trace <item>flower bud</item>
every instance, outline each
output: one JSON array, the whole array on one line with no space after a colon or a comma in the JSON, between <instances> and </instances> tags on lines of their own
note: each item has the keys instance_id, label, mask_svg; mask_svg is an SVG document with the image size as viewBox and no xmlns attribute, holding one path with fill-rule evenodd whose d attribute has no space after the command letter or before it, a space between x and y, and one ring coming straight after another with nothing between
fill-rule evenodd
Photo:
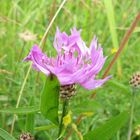
<instances>
[{"instance_id":1,"label":"flower bud","mask_svg":"<svg viewBox=\"0 0 140 140\"><path fill-rule=\"evenodd\" d=\"M134 74L133 75L131 78L129 82L132 87L135 88L140 88L140 72L138 72Z\"/></svg>"},{"instance_id":2,"label":"flower bud","mask_svg":"<svg viewBox=\"0 0 140 140\"><path fill-rule=\"evenodd\" d=\"M70 85L65 85L60 87L60 98L63 99L69 99L76 94L76 85L74 84Z\"/></svg>"},{"instance_id":3,"label":"flower bud","mask_svg":"<svg viewBox=\"0 0 140 140\"><path fill-rule=\"evenodd\" d=\"M33 136L29 133L22 133L20 136L19 140L34 140Z\"/></svg>"}]
</instances>

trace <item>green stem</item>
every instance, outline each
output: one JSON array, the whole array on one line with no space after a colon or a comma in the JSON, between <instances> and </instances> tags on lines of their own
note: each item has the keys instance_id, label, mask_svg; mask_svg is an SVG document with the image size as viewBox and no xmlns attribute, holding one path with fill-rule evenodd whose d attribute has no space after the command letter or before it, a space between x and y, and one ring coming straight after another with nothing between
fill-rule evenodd
<instances>
[{"instance_id":1,"label":"green stem","mask_svg":"<svg viewBox=\"0 0 140 140\"><path fill-rule=\"evenodd\" d=\"M132 96L131 104L130 117L129 125L128 134L127 140L131 140L132 129L133 123L134 114L135 100L136 96L135 89L133 89Z\"/></svg>"},{"instance_id":2,"label":"green stem","mask_svg":"<svg viewBox=\"0 0 140 140\"><path fill-rule=\"evenodd\" d=\"M16 62L20 62L24 51L25 45L26 44L24 40L22 48L18 57L18 61Z\"/></svg>"},{"instance_id":3,"label":"green stem","mask_svg":"<svg viewBox=\"0 0 140 140\"><path fill-rule=\"evenodd\" d=\"M117 140L120 140L120 131L118 131L117 134Z\"/></svg>"},{"instance_id":4,"label":"green stem","mask_svg":"<svg viewBox=\"0 0 140 140\"><path fill-rule=\"evenodd\" d=\"M66 99L64 100L63 101L63 106L62 113L60 121L58 135L58 139L56 140L60 140L61 139L61 135L63 128L64 124L63 126L63 119L67 112L68 100Z\"/></svg>"}]
</instances>

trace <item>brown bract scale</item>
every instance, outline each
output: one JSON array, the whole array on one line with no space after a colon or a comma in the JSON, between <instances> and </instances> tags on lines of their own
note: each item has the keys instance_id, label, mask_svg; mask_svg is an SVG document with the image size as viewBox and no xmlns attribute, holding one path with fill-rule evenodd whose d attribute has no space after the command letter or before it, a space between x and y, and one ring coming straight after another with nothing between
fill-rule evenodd
<instances>
[{"instance_id":1,"label":"brown bract scale","mask_svg":"<svg viewBox=\"0 0 140 140\"><path fill-rule=\"evenodd\" d=\"M19 140L35 140L33 137L30 133L22 133L20 136Z\"/></svg>"},{"instance_id":2,"label":"brown bract scale","mask_svg":"<svg viewBox=\"0 0 140 140\"><path fill-rule=\"evenodd\" d=\"M134 74L133 75L131 78L129 82L132 87L135 88L140 88L140 72L138 72Z\"/></svg>"},{"instance_id":3,"label":"brown bract scale","mask_svg":"<svg viewBox=\"0 0 140 140\"><path fill-rule=\"evenodd\" d=\"M60 98L63 99L69 99L76 94L76 85L74 84L70 85L68 85L60 86Z\"/></svg>"}]
</instances>

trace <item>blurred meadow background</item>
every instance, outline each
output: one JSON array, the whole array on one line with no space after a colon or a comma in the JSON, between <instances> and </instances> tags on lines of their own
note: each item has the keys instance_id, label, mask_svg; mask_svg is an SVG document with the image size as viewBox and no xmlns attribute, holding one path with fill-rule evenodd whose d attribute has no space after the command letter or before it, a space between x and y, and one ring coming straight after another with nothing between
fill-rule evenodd
<instances>
[{"instance_id":1,"label":"blurred meadow background","mask_svg":"<svg viewBox=\"0 0 140 140\"><path fill-rule=\"evenodd\" d=\"M22 61L34 44L39 44L43 36L45 31L54 15L62 2L59 0L0 0L0 111L0 127L10 133L14 116L13 112L7 109L16 107L17 102L23 82L30 64ZM125 33L127 31L140 9L140 0L67 0L66 2L58 14L49 31L46 38L46 42L43 43L43 51L50 56L55 56L55 51L53 47L53 43L56 27L59 27L61 31L65 31L69 34L71 28L75 27L78 29L82 29L82 37L88 47L94 35L96 35L104 50L104 55L108 57L103 69L100 73L99 77L102 77L105 70L113 58ZM120 113L121 112L130 110L131 94L131 89L129 83L130 78L132 74L140 70L140 28L138 23L127 44L116 63L114 65L109 74L114 77L102 87L95 90L97 91L87 91L80 87L78 87L76 96L70 102L72 114L72 122L78 127L74 129L70 124L66 129L65 136L66 138L68 133L72 128L73 131L71 135L66 139L73 140L81 139L79 135L85 135L89 130L93 130L105 123L110 118ZM19 113L18 117L15 122L13 133L14 138L18 138L22 132L26 132L31 129L33 130L32 134L35 136L36 140L53 140L56 138L55 127L39 113L32 114L31 120L28 119L29 115L25 114ZM38 105L40 101L40 95L46 78L44 74L31 70L20 100L19 107L24 107L32 105ZM132 140L140 140L140 95L137 94L134 117L134 123L132 133ZM110 140L127 140L128 126L128 122L117 132L116 132ZM91 98L91 94L96 92L96 96ZM32 122L29 127L28 122ZM77 122L79 118L81 121Z\"/></svg>"}]
</instances>

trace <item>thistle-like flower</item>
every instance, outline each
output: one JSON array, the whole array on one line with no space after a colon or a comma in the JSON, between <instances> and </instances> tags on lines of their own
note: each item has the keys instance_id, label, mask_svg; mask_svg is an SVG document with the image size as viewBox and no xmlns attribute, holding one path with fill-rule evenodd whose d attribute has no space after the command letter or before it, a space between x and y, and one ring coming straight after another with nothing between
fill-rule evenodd
<instances>
[{"instance_id":1,"label":"thistle-like flower","mask_svg":"<svg viewBox=\"0 0 140 140\"><path fill-rule=\"evenodd\" d=\"M48 75L51 73L55 74L58 78L62 87L63 88L70 87L69 85L74 85L78 84L87 89L90 90L94 89L101 86L106 81L110 78L110 76L103 79L96 80L97 75L101 70L107 58L103 56L103 51L102 47L98 44L96 37L94 37L91 43L89 48L87 47L85 43L82 39L80 35L81 30L77 31L75 28L71 30L71 35L67 35L64 31L62 34L58 28L57 29L54 41L54 48L55 48L57 52L57 56L54 58L50 58L41 51L37 45L33 46L29 54L24 60L27 61L31 61L33 62L33 66L36 70L41 71L45 74ZM64 97L64 93L63 96L61 97ZM71 93L74 94L74 92ZM72 95L67 95L70 96Z\"/></svg>"}]
</instances>

